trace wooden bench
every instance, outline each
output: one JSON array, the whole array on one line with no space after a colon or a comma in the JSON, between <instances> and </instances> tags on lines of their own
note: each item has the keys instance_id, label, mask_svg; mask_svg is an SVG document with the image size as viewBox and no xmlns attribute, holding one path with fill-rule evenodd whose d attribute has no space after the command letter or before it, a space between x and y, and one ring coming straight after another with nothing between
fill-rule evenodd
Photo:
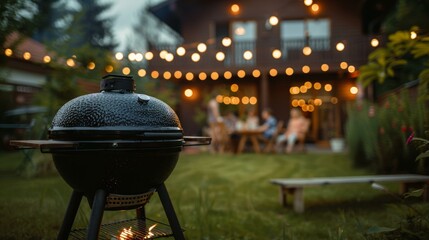
<instances>
[{"instance_id":1,"label":"wooden bench","mask_svg":"<svg viewBox=\"0 0 429 240\"><path fill-rule=\"evenodd\" d=\"M283 206L287 206L287 194L293 195L293 207L294 211L300 213L304 212L304 198L303 193L304 187L317 186L322 186L334 184L368 183L395 182L399 182L401 185L400 190L402 194L408 191L410 184L421 183L424 187L424 196L425 200L428 200L429 180L429 176L413 174L401 174L397 175L380 175L358 176L329 177L311 178L296 178L270 179L271 184L280 185L280 202Z\"/></svg>"}]
</instances>

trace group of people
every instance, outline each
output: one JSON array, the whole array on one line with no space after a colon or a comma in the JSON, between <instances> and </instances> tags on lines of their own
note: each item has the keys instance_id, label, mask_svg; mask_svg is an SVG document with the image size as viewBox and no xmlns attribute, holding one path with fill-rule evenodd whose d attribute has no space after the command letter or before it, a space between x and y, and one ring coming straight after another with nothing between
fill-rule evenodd
<instances>
[{"instance_id":1,"label":"group of people","mask_svg":"<svg viewBox=\"0 0 429 240\"><path fill-rule=\"evenodd\" d=\"M230 112L223 117L220 115L219 106L214 99L209 102L207 117L208 115L209 133L212 138L212 149L223 152L222 146L231 139L225 139L226 137L234 139L236 130L248 129L261 131L264 140L271 140L275 141L276 152L281 152L286 151L287 153L291 153L297 141L304 139L309 126L309 121L302 113L300 109L296 108L292 108L290 111L290 117L286 128L279 132L277 119L273 115L271 109L264 109L261 114L263 122L259 125L259 119L255 109L250 109L247 114L245 121L239 121L233 112Z\"/></svg>"}]
</instances>

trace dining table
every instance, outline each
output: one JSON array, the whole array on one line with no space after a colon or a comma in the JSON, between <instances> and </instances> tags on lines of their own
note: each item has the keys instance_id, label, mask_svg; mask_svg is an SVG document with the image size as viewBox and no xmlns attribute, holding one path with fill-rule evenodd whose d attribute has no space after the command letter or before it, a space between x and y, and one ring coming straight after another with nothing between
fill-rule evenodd
<instances>
[{"instance_id":1,"label":"dining table","mask_svg":"<svg viewBox=\"0 0 429 240\"><path fill-rule=\"evenodd\" d=\"M247 129L243 129L235 130L234 133L235 134L239 137L239 141L237 151L237 155L243 152L246 144L249 140L251 143L253 152L258 153L262 152L261 151L258 138L259 138L263 135L263 131L258 129Z\"/></svg>"}]
</instances>

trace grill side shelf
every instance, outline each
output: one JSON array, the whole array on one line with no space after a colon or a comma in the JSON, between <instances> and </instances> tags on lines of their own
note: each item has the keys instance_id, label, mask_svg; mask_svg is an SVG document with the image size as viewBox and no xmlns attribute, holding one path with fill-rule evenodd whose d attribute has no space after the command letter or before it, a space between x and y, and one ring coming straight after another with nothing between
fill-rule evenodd
<instances>
[{"instance_id":1,"label":"grill side shelf","mask_svg":"<svg viewBox=\"0 0 429 240\"><path fill-rule=\"evenodd\" d=\"M34 148L32 149L38 148L42 149L47 148L75 148L78 146L78 142L67 141L47 140L10 140L10 145L15 147L18 148L23 149Z\"/></svg>"}]
</instances>

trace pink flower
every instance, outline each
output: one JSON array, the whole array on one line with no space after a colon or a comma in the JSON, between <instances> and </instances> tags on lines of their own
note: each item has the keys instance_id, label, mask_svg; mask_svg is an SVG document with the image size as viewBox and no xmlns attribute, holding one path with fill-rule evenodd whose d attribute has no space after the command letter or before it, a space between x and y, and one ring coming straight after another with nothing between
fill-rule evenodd
<instances>
[{"instance_id":1,"label":"pink flower","mask_svg":"<svg viewBox=\"0 0 429 240\"><path fill-rule=\"evenodd\" d=\"M406 142L407 145L410 144L414 137L415 133L413 131L407 139Z\"/></svg>"}]
</instances>

